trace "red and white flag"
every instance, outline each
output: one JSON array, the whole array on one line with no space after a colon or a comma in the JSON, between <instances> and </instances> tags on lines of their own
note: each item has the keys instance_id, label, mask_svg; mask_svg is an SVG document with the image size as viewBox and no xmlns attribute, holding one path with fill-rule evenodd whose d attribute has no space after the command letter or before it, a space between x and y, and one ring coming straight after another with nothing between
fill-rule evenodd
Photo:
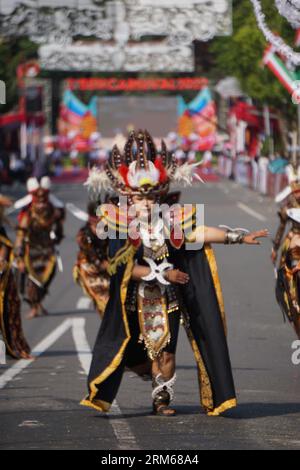
<instances>
[{"instance_id":1,"label":"red and white flag","mask_svg":"<svg viewBox=\"0 0 300 470\"><path fill-rule=\"evenodd\" d=\"M295 43L296 47L299 47L300 45L300 29L297 29L295 37Z\"/></svg>"},{"instance_id":2,"label":"red and white flag","mask_svg":"<svg viewBox=\"0 0 300 470\"><path fill-rule=\"evenodd\" d=\"M297 87L297 77L294 72L290 71L285 64L278 56L273 50L272 46L268 46L265 51L264 55L263 60L264 65L268 67L278 79L287 90L292 94Z\"/></svg>"}]
</instances>

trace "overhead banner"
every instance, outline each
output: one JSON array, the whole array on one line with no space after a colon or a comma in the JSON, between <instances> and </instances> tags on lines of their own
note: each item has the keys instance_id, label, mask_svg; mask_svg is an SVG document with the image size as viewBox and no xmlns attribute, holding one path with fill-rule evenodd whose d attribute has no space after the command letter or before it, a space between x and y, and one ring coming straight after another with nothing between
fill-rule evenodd
<instances>
[{"instance_id":1,"label":"overhead banner","mask_svg":"<svg viewBox=\"0 0 300 470\"><path fill-rule=\"evenodd\" d=\"M0 21L1 31L4 36L28 36L34 41L45 44L56 39L59 43L69 41L79 36L100 39L104 41L110 41L114 40L119 42L138 41L147 36L168 38L169 44L190 44L195 40L202 40L206 41L216 36L230 35L232 31L232 9L231 0L137 0L102 0L65 0L62 4L61 0L0 0Z\"/></svg>"},{"instance_id":2,"label":"overhead banner","mask_svg":"<svg viewBox=\"0 0 300 470\"><path fill-rule=\"evenodd\" d=\"M170 46L166 41L160 41L151 43L145 42L130 43L126 44L98 42L82 44L83 43L75 43L63 46L56 44L42 45L39 49L39 61L42 69L49 71L82 72L171 72L179 73L180 72L193 72L195 68L194 57L194 45L174 45Z\"/></svg>"},{"instance_id":3,"label":"overhead banner","mask_svg":"<svg viewBox=\"0 0 300 470\"><path fill-rule=\"evenodd\" d=\"M190 0L186 1L172 0L155 1L145 0L110 0L106 1L96 0L65 0L62 5L59 0L40 0L36 2L29 0L1 0L0 5L0 22L1 34L5 37L27 36L33 41L41 45L39 53L42 68L46 70L103 71L151 71L156 72L165 71L192 72L194 68L194 59L193 40L207 41L216 36L230 35L232 31L232 23L231 0Z\"/></svg>"},{"instance_id":4,"label":"overhead banner","mask_svg":"<svg viewBox=\"0 0 300 470\"><path fill-rule=\"evenodd\" d=\"M196 90L200 90L208 85L208 80L202 77L192 78L187 77L181 78L164 78L142 79L119 79L111 77L113 78L83 78L75 79L73 78L66 80L66 85L68 89L75 91L75 90L82 91L121 91L136 92L140 91L144 92L151 91L173 91Z\"/></svg>"}]
</instances>

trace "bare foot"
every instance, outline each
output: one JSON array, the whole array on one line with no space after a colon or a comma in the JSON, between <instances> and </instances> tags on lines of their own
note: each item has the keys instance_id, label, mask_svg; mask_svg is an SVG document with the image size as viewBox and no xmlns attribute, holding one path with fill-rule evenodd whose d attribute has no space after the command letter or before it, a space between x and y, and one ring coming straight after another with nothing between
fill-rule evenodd
<instances>
[{"instance_id":1,"label":"bare foot","mask_svg":"<svg viewBox=\"0 0 300 470\"><path fill-rule=\"evenodd\" d=\"M39 312L37 307L32 307L28 315L27 314L27 319L33 319L38 317L39 313Z\"/></svg>"},{"instance_id":2,"label":"bare foot","mask_svg":"<svg viewBox=\"0 0 300 470\"><path fill-rule=\"evenodd\" d=\"M39 307L40 311L43 316L48 316L49 314L47 310L41 305Z\"/></svg>"},{"instance_id":3,"label":"bare foot","mask_svg":"<svg viewBox=\"0 0 300 470\"><path fill-rule=\"evenodd\" d=\"M31 354L25 352L21 352L20 357L23 359L30 360L34 360L35 358L34 356L30 355Z\"/></svg>"},{"instance_id":4,"label":"bare foot","mask_svg":"<svg viewBox=\"0 0 300 470\"><path fill-rule=\"evenodd\" d=\"M294 321L294 328L297 335L300 340L300 317L295 320Z\"/></svg>"},{"instance_id":5,"label":"bare foot","mask_svg":"<svg viewBox=\"0 0 300 470\"><path fill-rule=\"evenodd\" d=\"M153 409L153 413L156 415L163 416L173 416L176 414L176 410L173 409L168 407L167 405L162 404L157 406L154 405Z\"/></svg>"}]
</instances>

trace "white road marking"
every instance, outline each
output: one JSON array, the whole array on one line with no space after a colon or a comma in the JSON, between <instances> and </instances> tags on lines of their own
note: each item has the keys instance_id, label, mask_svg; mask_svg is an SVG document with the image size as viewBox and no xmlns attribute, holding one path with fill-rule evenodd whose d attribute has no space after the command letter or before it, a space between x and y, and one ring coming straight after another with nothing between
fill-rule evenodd
<instances>
[{"instance_id":1,"label":"white road marking","mask_svg":"<svg viewBox=\"0 0 300 470\"><path fill-rule=\"evenodd\" d=\"M31 354L36 358L42 354L48 349L69 329L71 325L71 320L67 319L58 327L54 331L48 335L33 349ZM0 389L2 389L21 372L32 364L36 359L31 359L29 360L21 360L17 361L14 365L5 371L0 377Z\"/></svg>"},{"instance_id":2,"label":"white road marking","mask_svg":"<svg viewBox=\"0 0 300 470\"><path fill-rule=\"evenodd\" d=\"M91 350L87 340L85 330L85 326L86 320L83 318L73 319L72 329L72 333L79 361L86 375L88 375L90 367L92 355L91 354Z\"/></svg>"},{"instance_id":3,"label":"white road marking","mask_svg":"<svg viewBox=\"0 0 300 470\"><path fill-rule=\"evenodd\" d=\"M91 306L91 299L87 297L81 297L78 301L76 307L77 310L88 310Z\"/></svg>"},{"instance_id":4,"label":"white road marking","mask_svg":"<svg viewBox=\"0 0 300 470\"><path fill-rule=\"evenodd\" d=\"M134 436L129 426L124 418L122 418L122 413L116 401L114 401L108 416L115 416L110 422L117 440L120 450L139 450ZM73 319L72 326L72 333L78 356L79 361L86 375L88 375L92 357L91 349L87 340L85 330L85 319L83 318Z\"/></svg>"},{"instance_id":5,"label":"white road marking","mask_svg":"<svg viewBox=\"0 0 300 470\"><path fill-rule=\"evenodd\" d=\"M112 426L116 437L119 443L120 450L140 450L137 444L134 436L131 431L129 426L124 418L122 418L122 413L116 400L113 403L109 414L113 416L120 417L120 419L115 418L109 422Z\"/></svg>"},{"instance_id":6,"label":"white road marking","mask_svg":"<svg viewBox=\"0 0 300 470\"><path fill-rule=\"evenodd\" d=\"M66 320L51 333L44 338L32 351L32 355L36 358L43 354L47 350L71 327L72 333L79 361L84 372L87 376L90 367L92 356L91 350L85 332L85 326L86 320L83 318L75 318ZM124 418L122 418L122 413L116 401L113 402L110 414L115 417L110 423L112 427L117 440L120 450L138 450L138 446L129 426ZM23 371L35 361L35 359L30 360L21 360L17 362L0 376L0 389L3 389L10 381L15 380L17 375Z\"/></svg>"},{"instance_id":7,"label":"white road marking","mask_svg":"<svg viewBox=\"0 0 300 470\"><path fill-rule=\"evenodd\" d=\"M237 206L242 210L248 214L261 221L264 222L268 219L267 218L261 214L254 210L250 208L250 207L243 203L239 202L238 204L237 202Z\"/></svg>"},{"instance_id":8,"label":"white road marking","mask_svg":"<svg viewBox=\"0 0 300 470\"><path fill-rule=\"evenodd\" d=\"M225 193L225 194L229 194L230 193L229 188L228 188L222 184L220 184L219 189L220 187L221 191Z\"/></svg>"},{"instance_id":9,"label":"white road marking","mask_svg":"<svg viewBox=\"0 0 300 470\"><path fill-rule=\"evenodd\" d=\"M30 421L23 421L20 425L19 423L18 427L43 427L44 425L44 424L38 421L32 421L28 420Z\"/></svg>"}]
</instances>

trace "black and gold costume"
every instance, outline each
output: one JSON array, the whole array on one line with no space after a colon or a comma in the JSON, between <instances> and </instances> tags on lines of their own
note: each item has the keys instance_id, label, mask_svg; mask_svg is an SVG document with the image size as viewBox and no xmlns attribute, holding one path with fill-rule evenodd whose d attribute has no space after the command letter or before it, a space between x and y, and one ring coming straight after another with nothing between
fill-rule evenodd
<instances>
[{"instance_id":1,"label":"black and gold costume","mask_svg":"<svg viewBox=\"0 0 300 470\"><path fill-rule=\"evenodd\" d=\"M12 264L13 262L13 246L6 233L5 229L1 225L0 230L0 258L1 256L0 269L0 329L6 346L6 350L9 355L16 359L26 358L30 357L30 348L25 338L22 327L21 314L21 303L17 288L17 284Z\"/></svg>"},{"instance_id":2,"label":"black and gold costume","mask_svg":"<svg viewBox=\"0 0 300 470\"><path fill-rule=\"evenodd\" d=\"M84 291L92 300L100 315L102 317L108 300L109 288L109 276L104 265L107 258L107 251L108 245L106 240L101 240L93 232L88 222L79 232L77 236L77 242L79 247L79 251L76 264L74 268L74 280L79 283Z\"/></svg>"},{"instance_id":3,"label":"black and gold costume","mask_svg":"<svg viewBox=\"0 0 300 470\"><path fill-rule=\"evenodd\" d=\"M292 192L287 199L285 204L278 213L280 222L273 244L275 258L280 260L277 273L276 292L276 297L284 315L290 322L294 322L300 320L300 216L300 202L299 197L296 197L297 192ZM295 242L299 237L299 243Z\"/></svg>"},{"instance_id":4,"label":"black and gold costume","mask_svg":"<svg viewBox=\"0 0 300 470\"><path fill-rule=\"evenodd\" d=\"M60 243L63 238L63 230L64 210L57 208L46 198L41 195L42 200L33 201L27 208L22 211L19 217L19 223L15 248L15 254L18 261L22 260L25 263L26 275L24 298L31 306L36 306L40 304L48 292L49 287L55 275L57 263L57 259L56 246Z\"/></svg>"},{"instance_id":5,"label":"black and gold costume","mask_svg":"<svg viewBox=\"0 0 300 470\"><path fill-rule=\"evenodd\" d=\"M164 353L175 354L181 320L186 330L197 364L200 403L209 415L216 416L236 406L236 398L226 338L226 331L223 301L214 253L209 244L200 249L187 249L187 243L192 241L184 235L196 231L195 206L186 211L180 205L174 213L160 214L156 224L148 231L141 225L137 233L127 229L134 220L120 202L115 208L114 216L101 205L101 215L107 226L117 236L108 238L108 272L111 277L109 298L94 349L92 362L88 379L89 394L80 404L105 412L109 410L117 394L125 368L149 371L149 361L153 362ZM133 203L133 195L154 197L159 194L160 200L168 207L177 201L168 200L169 181L174 178L193 179L188 175L189 167L181 167L181 176L177 171L177 165L162 143L161 158L157 153L153 140L147 132L140 131L137 135L132 132L126 145L123 158L115 146L105 171L109 180L119 194L128 194L129 208ZM153 411L158 414L160 405L164 410L172 400L176 373L171 377L152 374L153 393ZM166 282L156 274L167 267L189 274L190 282L184 285ZM149 275L152 279L147 277L137 282L133 276L135 264L139 266L156 266ZM97 186L97 169L90 176L90 187ZM100 179L102 184L106 176L101 172ZM136 142L137 152L132 149ZM175 236L179 228L180 236Z\"/></svg>"},{"instance_id":6,"label":"black and gold costume","mask_svg":"<svg viewBox=\"0 0 300 470\"><path fill-rule=\"evenodd\" d=\"M176 248L168 242L166 258L177 268L189 273L191 281L187 286L177 287L175 297L179 305L174 306L174 293L166 293L165 316L170 325L166 328L168 337L161 350L175 352L181 315L196 360L200 390L200 401L205 410L212 415L217 415L237 405L226 338L226 330L223 301L213 249L208 245L201 250L193 251L186 251L184 242L180 248ZM96 343L89 378L89 395L82 401L83 405L90 406L102 411L108 411L117 393L125 367L132 367L147 363L147 352L144 348L144 343L139 342L143 334L140 323L135 320L140 316L138 297L133 295L137 288L135 281L131 281L131 273L136 259L141 260L143 256L143 247L136 248L129 242L118 240L109 240L111 284L110 296Z\"/></svg>"},{"instance_id":7,"label":"black and gold costume","mask_svg":"<svg viewBox=\"0 0 300 470\"><path fill-rule=\"evenodd\" d=\"M92 169L87 184L96 197L111 186L119 196L118 200L108 206L103 204L98 214L107 228L108 242L108 272L111 277L109 298L95 345L88 380L88 395L80 404L105 412L109 410L118 392L124 371L127 367L142 375L151 367L153 411L155 415L171 416L176 412L169 407L174 395L174 385L176 380L175 357L180 323L184 325L196 362L199 387L199 401L208 415L217 416L236 406L237 402L226 336L226 324L223 299L214 252L208 240L226 244L255 243L256 238L266 236L267 230L247 234L245 229L230 229L226 231L202 226L199 212L201 208L194 205L179 205L179 193L169 193L170 182L192 185L195 164L178 165L175 159L168 151L163 141L159 153L153 140L147 131L130 134L122 155L115 145L104 171Z\"/></svg>"}]
</instances>

